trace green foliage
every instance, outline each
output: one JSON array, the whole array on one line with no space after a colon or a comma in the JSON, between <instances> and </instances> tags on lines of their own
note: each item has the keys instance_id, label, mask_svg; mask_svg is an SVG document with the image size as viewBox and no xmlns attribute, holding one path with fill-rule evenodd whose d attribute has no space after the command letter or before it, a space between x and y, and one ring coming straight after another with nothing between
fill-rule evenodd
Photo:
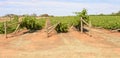
<instances>
[{"instance_id":1,"label":"green foliage","mask_svg":"<svg viewBox=\"0 0 120 58\"><path fill-rule=\"evenodd\" d=\"M116 29L120 29L120 19L119 21L120 17L120 16L90 16L90 20L91 20L93 26L95 27L99 27L112 30Z\"/></svg>"},{"instance_id":2,"label":"green foliage","mask_svg":"<svg viewBox=\"0 0 120 58\"><path fill-rule=\"evenodd\" d=\"M11 20L13 21L7 21L7 33L13 33L11 32L15 31L16 28L18 24L17 25L17 21Z\"/></svg>"},{"instance_id":3,"label":"green foliage","mask_svg":"<svg viewBox=\"0 0 120 58\"><path fill-rule=\"evenodd\" d=\"M52 17L50 18L51 22L53 25L57 23L57 22L61 22L61 24L56 27L56 31L59 33L64 32L67 32L68 31L68 27L69 28L72 26L77 26L78 28L79 21L78 23L79 17L71 16L64 16L62 17ZM65 30L66 31L64 31L64 30Z\"/></svg>"},{"instance_id":4,"label":"green foliage","mask_svg":"<svg viewBox=\"0 0 120 58\"><path fill-rule=\"evenodd\" d=\"M18 22L19 21L19 17L16 15L15 14L13 21Z\"/></svg>"},{"instance_id":5,"label":"green foliage","mask_svg":"<svg viewBox=\"0 0 120 58\"><path fill-rule=\"evenodd\" d=\"M37 22L39 21L34 17L29 16L25 16L23 20L22 19L21 27L24 28L24 27L32 31L33 30L37 30L42 29L42 27L39 23L41 22Z\"/></svg>"},{"instance_id":6,"label":"green foliage","mask_svg":"<svg viewBox=\"0 0 120 58\"><path fill-rule=\"evenodd\" d=\"M59 23L55 29L58 33L63 33L68 32L68 25L65 23L60 23L60 25Z\"/></svg>"},{"instance_id":7,"label":"green foliage","mask_svg":"<svg viewBox=\"0 0 120 58\"><path fill-rule=\"evenodd\" d=\"M75 12L75 14L79 17L81 17L88 22L89 20L89 16L87 15L87 11L88 10L84 9L80 12Z\"/></svg>"},{"instance_id":8,"label":"green foliage","mask_svg":"<svg viewBox=\"0 0 120 58\"><path fill-rule=\"evenodd\" d=\"M81 21L80 20L76 20L76 22L74 22L73 26L80 31L81 23Z\"/></svg>"},{"instance_id":9,"label":"green foliage","mask_svg":"<svg viewBox=\"0 0 120 58\"><path fill-rule=\"evenodd\" d=\"M0 23L0 34L3 34L4 32L4 25L1 21Z\"/></svg>"},{"instance_id":10,"label":"green foliage","mask_svg":"<svg viewBox=\"0 0 120 58\"><path fill-rule=\"evenodd\" d=\"M12 20L10 21L5 22L7 23L7 33L11 33L11 32L15 31L16 28L18 24L17 25L18 21L18 16L14 16ZM5 33L4 28L4 22L0 22L0 34L1 34Z\"/></svg>"},{"instance_id":11,"label":"green foliage","mask_svg":"<svg viewBox=\"0 0 120 58\"><path fill-rule=\"evenodd\" d=\"M76 28L77 29L80 31L81 24L80 20L81 18L82 16L82 20L83 19L87 22L89 22L89 16L87 15L87 11L88 10L84 9L80 12L76 12L74 13L78 16L76 17L79 17L79 21L77 18L76 20L77 22L76 23L78 24L74 25Z\"/></svg>"},{"instance_id":12,"label":"green foliage","mask_svg":"<svg viewBox=\"0 0 120 58\"><path fill-rule=\"evenodd\" d=\"M34 17L26 16L21 23L20 27L23 28L25 27L26 28L30 30L30 31L35 30L43 29L41 28L44 27L45 21L44 19L37 19ZM13 20L9 21L7 21L7 33L13 33L11 32L15 31L16 28L18 24L18 16L14 16ZM0 22L0 34L3 34L4 32L4 22Z\"/></svg>"},{"instance_id":13,"label":"green foliage","mask_svg":"<svg viewBox=\"0 0 120 58\"><path fill-rule=\"evenodd\" d=\"M120 29L120 16L89 16L90 21L91 20L93 28L94 27L99 27L111 30L118 29ZM68 28L72 26L76 27L78 30L80 27L80 17L76 16L66 16L62 17L49 17L50 20L53 26L55 24L58 22L62 22L54 29L59 33L66 32L68 32ZM21 26L21 28L26 28L30 30L37 30L41 29L45 26L46 18L44 18L36 19L35 17L25 16L23 19ZM13 17L15 18L11 21L7 22L7 33L10 33L14 31L18 24L17 25L18 19L18 17ZM4 32L4 23L2 22L0 22L0 34L3 34Z\"/></svg>"},{"instance_id":14,"label":"green foliage","mask_svg":"<svg viewBox=\"0 0 120 58\"><path fill-rule=\"evenodd\" d=\"M36 24L40 25L42 28L46 26L45 25L46 19L42 18L36 20Z\"/></svg>"},{"instance_id":15,"label":"green foliage","mask_svg":"<svg viewBox=\"0 0 120 58\"><path fill-rule=\"evenodd\" d=\"M14 15L12 20L11 21L7 21L7 33L11 33L14 32L17 26L19 21L19 17L16 15Z\"/></svg>"},{"instance_id":16,"label":"green foliage","mask_svg":"<svg viewBox=\"0 0 120 58\"><path fill-rule=\"evenodd\" d=\"M116 29L120 29L120 19L119 21L120 17L120 16L89 16L90 21L91 20L93 28L94 27L100 27L106 29L112 30ZM81 22L80 24L80 20L79 17L71 16L67 16L65 17L58 17L50 18L53 25L54 24L58 22L58 21L64 23L68 24L68 27L72 26L72 25L78 29L79 30Z\"/></svg>"},{"instance_id":17,"label":"green foliage","mask_svg":"<svg viewBox=\"0 0 120 58\"><path fill-rule=\"evenodd\" d=\"M17 25L17 23L13 24L14 21L11 21L7 22L7 33L11 33L12 32L16 29ZM4 23L2 21L0 24L0 34L3 34L4 32ZM11 24L12 24L12 25L11 26Z\"/></svg>"}]
</instances>

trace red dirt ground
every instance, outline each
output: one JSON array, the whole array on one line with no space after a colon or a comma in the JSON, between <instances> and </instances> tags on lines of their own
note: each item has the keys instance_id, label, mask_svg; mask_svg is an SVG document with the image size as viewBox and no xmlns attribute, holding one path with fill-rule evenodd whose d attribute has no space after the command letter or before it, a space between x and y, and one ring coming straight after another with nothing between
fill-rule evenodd
<instances>
[{"instance_id":1,"label":"red dirt ground","mask_svg":"<svg viewBox=\"0 0 120 58\"><path fill-rule=\"evenodd\" d=\"M38 31L31 33L25 33L27 30L20 31L19 33L15 34L9 34L7 39L3 36L5 35L0 35L0 58L119 58L120 56L120 33L118 32L111 32L107 30L96 29L92 28L94 29L91 29L91 33L92 37L84 33L82 34L79 32L72 29L67 33L55 34L57 33L53 32L51 37L47 38L44 30Z\"/></svg>"}]
</instances>

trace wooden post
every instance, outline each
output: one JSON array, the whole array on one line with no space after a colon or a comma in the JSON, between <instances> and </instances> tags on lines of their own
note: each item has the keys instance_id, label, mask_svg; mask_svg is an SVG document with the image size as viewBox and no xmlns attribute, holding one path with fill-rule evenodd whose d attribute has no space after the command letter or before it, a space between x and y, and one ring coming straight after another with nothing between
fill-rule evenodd
<instances>
[{"instance_id":1,"label":"wooden post","mask_svg":"<svg viewBox=\"0 0 120 58\"><path fill-rule=\"evenodd\" d=\"M82 16L81 19L81 33L83 33L83 25Z\"/></svg>"},{"instance_id":2,"label":"wooden post","mask_svg":"<svg viewBox=\"0 0 120 58\"><path fill-rule=\"evenodd\" d=\"M89 35L92 36L91 33L91 25L92 25L90 20L89 22Z\"/></svg>"},{"instance_id":3,"label":"wooden post","mask_svg":"<svg viewBox=\"0 0 120 58\"><path fill-rule=\"evenodd\" d=\"M49 37L48 28L47 30L47 37Z\"/></svg>"},{"instance_id":4,"label":"wooden post","mask_svg":"<svg viewBox=\"0 0 120 58\"><path fill-rule=\"evenodd\" d=\"M4 25L4 26L5 38L7 38L7 22L5 20Z\"/></svg>"},{"instance_id":5,"label":"wooden post","mask_svg":"<svg viewBox=\"0 0 120 58\"><path fill-rule=\"evenodd\" d=\"M46 19L46 23L45 30L46 28L47 39L49 37L48 28L48 20L50 19Z\"/></svg>"},{"instance_id":6,"label":"wooden post","mask_svg":"<svg viewBox=\"0 0 120 58\"><path fill-rule=\"evenodd\" d=\"M15 30L14 33L16 34L17 31L20 26L20 23L18 23L18 25Z\"/></svg>"}]
</instances>

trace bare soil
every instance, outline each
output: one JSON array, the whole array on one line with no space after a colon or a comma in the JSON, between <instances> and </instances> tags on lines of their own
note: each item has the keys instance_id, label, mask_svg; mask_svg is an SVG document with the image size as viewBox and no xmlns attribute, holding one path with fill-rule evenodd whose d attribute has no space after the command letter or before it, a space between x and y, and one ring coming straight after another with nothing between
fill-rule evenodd
<instances>
[{"instance_id":1,"label":"bare soil","mask_svg":"<svg viewBox=\"0 0 120 58\"><path fill-rule=\"evenodd\" d=\"M48 39L46 36L45 30L38 31L31 33L24 33L28 30L24 30L16 34L9 34L7 40L1 33L0 38L0 58L119 58L120 56L120 33L116 32L111 32L107 30L91 28L91 33L92 37L91 37L86 33L88 32L81 34L80 32L73 30L75 29L69 29L71 30L67 33L62 33L58 34L54 33Z\"/></svg>"}]
</instances>

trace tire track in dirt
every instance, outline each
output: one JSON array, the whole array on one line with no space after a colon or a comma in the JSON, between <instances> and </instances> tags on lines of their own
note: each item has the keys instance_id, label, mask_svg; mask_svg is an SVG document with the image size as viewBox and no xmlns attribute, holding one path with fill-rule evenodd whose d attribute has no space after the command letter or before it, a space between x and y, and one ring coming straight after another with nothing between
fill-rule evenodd
<instances>
[{"instance_id":1,"label":"tire track in dirt","mask_svg":"<svg viewBox=\"0 0 120 58\"><path fill-rule=\"evenodd\" d=\"M107 41L112 44L120 48L120 37L107 33L97 29L92 29L94 28L91 29L92 35L96 35L102 37Z\"/></svg>"},{"instance_id":2,"label":"tire track in dirt","mask_svg":"<svg viewBox=\"0 0 120 58\"><path fill-rule=\"evenodd\" d=\"M112 48L110 47L108 48L108 47L95 47L88 44L88 45L83 41L78 40L78 38L76 38L72 33L68 33L68 34L62 34L60 35L61 38L65 43L68 46L69 49L73 50L73 52L81 52L81 55L83 53L84 56L84 53L91 53L91 54L94 54L94 56L96 58L97 57L97 58L119 58L120 57L120 54L118 54L119 52L116 52L116 51L119 51L119 49L118 46L114 46L112 45L114 48ZM107 43L103 43L103 44L110 44L111 45L109 42L106 41L103 41ZM104 36L104 35L99 35L98 33L97 36ZM98 39L98 42L99 42L99 39ZM92 39L92 38L89 38ZM117 49L118 48L118 50ZM107 34L108 35L108 34ZM81 37L82 38L82 37ZM102 43L102 42L101 42ZM74 47L74 48L73 47ZM73 48L73 49L72 49ZM75 51L76 50L76 51Z\"/></svg>"},{"instance_id":3,"label":"tire track in dirt","mask_svg":"<svg viewBox=\"0 0 120 58\"><path fill-rule=\"evenodd\" d=\"M104 47L104 50L110 53L109 54L113 55L115 58L119 58L120 57L120 53L118 51L120 51L120 37L113 34L112 33L106 32L100 29L95 29L93 28L91 29L92 35L93 35L93 38L96 38L97 39L97 37L99 37L102 38L102 40L104 40L104 41L106 44L110 44L112 47L109 47L107 48L107 47ZM86 29L89 29L85 27ZM114 55L114 54L116 54ZM98 39L99 40L99 39ZM115 56L116 55L116 56Z\"/></svg>"},{"instance_id":4,"label":"tire track in dirt","mask_svg":"<svg viewBox=\"0 0 120 58\"><path fill-rule=\"evenodd\" d=\"M67 49L75 53L80 53L86 57L87 57L87 55L84 55L89 53L93 55L90 56L94 57L99 57L99 55L100 57L99 52L101 52L101 48L96 48L89 45L83 44L85 43L77 39L70 34L60 34L60 37L64 42L66 46L66 48L69 48ZM79 55L78 54L78 56L79 56ZM89 56L88 56L88 57L89 57Z\"/></svg>"}]
</instances>

